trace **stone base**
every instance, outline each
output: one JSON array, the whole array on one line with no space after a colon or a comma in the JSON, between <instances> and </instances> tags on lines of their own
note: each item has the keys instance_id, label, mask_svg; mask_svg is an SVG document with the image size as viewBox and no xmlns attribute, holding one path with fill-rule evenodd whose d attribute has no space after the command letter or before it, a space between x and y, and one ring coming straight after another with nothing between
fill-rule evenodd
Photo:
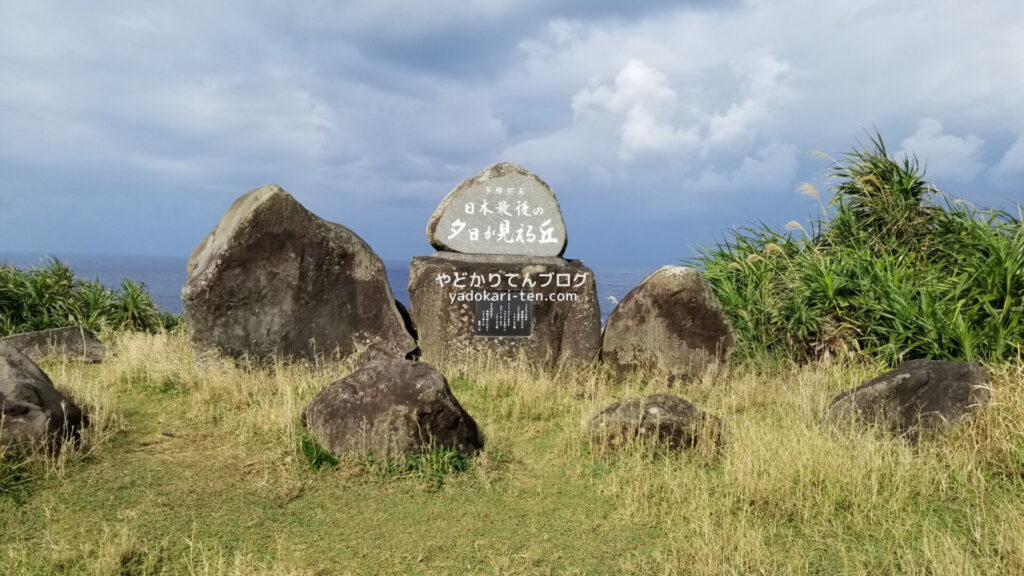
<instances>
[{"instance_id":1,"label":"stone base","mask_svg":"<svg viewBox=\"0 0 1024 576\"><path fill-rule=\"evenodd\" d=\"M101 362L105 353L105 346L93 332L80 327L63 327L47 330L15 334L4 338L0 338L0 342L10 344L30 358L37 361L49 355L58 355L72 361L79 361L87 363L97 363Z\"/></svg>"},{"instance_id":2,"label":"stone base","mask_svg":"<svg viewBox=\"0 0 1024 576\"><path fill-rule=\"evenodd\" d=\"M413 319L418 331L420 349L425 360L487 358L513 359L522 355L528 360L547 369L563 368L597 361L601 340L601 321L593 272L578 260L568 261L558 257L465 254L440 252L432 256L414 258L411 265L409 287Z\"/></svg>"}]
</instances>

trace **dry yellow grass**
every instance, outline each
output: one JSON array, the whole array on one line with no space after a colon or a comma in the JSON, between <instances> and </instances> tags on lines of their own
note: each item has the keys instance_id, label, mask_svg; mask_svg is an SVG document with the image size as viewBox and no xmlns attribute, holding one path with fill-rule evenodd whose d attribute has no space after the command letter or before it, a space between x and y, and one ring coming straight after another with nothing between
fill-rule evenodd
<instances>
[{"instance_id":1,"label":"dry yellow grass","mask_svg":"<svg viewBox=\"0 0 1024 576\"><path fill-rule=\"evenodd\" d=\"M50 362L44 366L59 387L88 409L92 422L79 451L56 458L36 457L27 465L34 477L23 493L0 499L0 574L269 574L454 573L535 574L1024 574L1024 369L1020 366L993 367L993 402L946 438L915 445L856 429L829 431L818 424L830 398L878 372L877 368L841 364L764 368L742 367L706 374L700 381L672 390L723 420L726 444L673 455L639 442L614 451L592 442L584 429L588 419L617 398L666 390L659 379L616 381L598 367L565 374L547 375L521 363L441 364L457 397L482 427L487 447L467 472L431 477L431 470L390 468L362 460L345 459L335 469L313 472L299 450L301 409L323 386L349 372L348 366L276 364L271 370L247 370L227 361L194 363L183 335L113 335L113 356L99 367Z\"/></svg>"}]
</instances>

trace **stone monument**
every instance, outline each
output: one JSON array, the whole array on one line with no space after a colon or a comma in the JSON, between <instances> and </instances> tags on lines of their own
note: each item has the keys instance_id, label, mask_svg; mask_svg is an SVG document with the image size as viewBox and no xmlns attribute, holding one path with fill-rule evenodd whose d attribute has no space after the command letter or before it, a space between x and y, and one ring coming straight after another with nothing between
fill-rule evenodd
<instances>
[{"instance_id":1,"label":"stone monument","mask_svg":"<svg viewBox=\"0 0 1024 576\"><path fill-rule=\"evenodd\" d=\"M460 183L442 201L427 225L428 242L439 251L432 256L413 258L409 283L412 319L417 327L421 352L427 360L481 356L509 359L520 357L551 370L589 363L598 359L601 337L600 315L593 272L580 261L562 259L567 243L566 228L557 199L550 187L533 173L515 164L501 162Z\"/></svg>"}]
</instances>

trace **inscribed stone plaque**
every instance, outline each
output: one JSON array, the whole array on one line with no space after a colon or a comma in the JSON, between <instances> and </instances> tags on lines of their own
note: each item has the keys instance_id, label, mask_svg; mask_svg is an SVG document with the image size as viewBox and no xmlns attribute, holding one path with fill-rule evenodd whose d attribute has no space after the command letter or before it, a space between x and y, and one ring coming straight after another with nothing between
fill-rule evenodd
<instances>
[{"instance_id":1,"label":"inscribed stone plaque","mask_svg":"<svg viewBox=\"0 0 1024 576\"><path fill-rule=\"evenodd\" d=\"M498 163L460 184L445 197L429 221L427 229L428 240L436 249L463 253L540 256L559 256L564 252L567 242L565 225L556 197L547 184L531 172L513 163Z\"/></svg>"},{"instance_id":2,"label":"inscribed stone plaque","mask_svg":"<svg viewBox=\"0 0 1024 576\"><path fill-rule=\"evenodd\" d=\"M463 361L483 358L509 360L524 358L538 366L552 369L590 363L597 359L601 335L601 321L594 278L591 270L577 260L569 261L556 257L466 254L439 252L433 255L413 258L410 268L409 292L412 316L418 332L418 342L423 358L433 361L444 359ZM529 337L483 337L477 332L478 304L491 300L494 294L511 293L517 294L521 306L530 303Z\"/></svg>"},{"instance_id":3,"label":"inscribed stone plaque","mask_svg":"<svg viewBox=\"0 0 1024 576\"><path fill-rule=\"evenodd\" d=\"M523 299L524 292L498 292L492 294L495 298L475 302L475 335L489 337L530 337L533 312L532 303L529 299Z\"/></svg>"}]
</instances>

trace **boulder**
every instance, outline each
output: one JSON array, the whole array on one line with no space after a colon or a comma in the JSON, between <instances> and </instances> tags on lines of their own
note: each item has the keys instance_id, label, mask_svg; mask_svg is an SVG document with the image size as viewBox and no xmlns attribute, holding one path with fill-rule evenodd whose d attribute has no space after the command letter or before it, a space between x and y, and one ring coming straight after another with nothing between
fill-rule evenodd
<instances>
[{"instance_id":1,"label":"boulder","mask_svg":"<svg viewBox=\"0 0 1024 576\"><path fill-rule=\"evenodd\" d=\"M727 363L734 341L731 327L720 303L709 285L697 270L680 266L664 266L649 275L626 295L609 316L604 331L602 345L602 359L618 375L634 372L667 374L670 385L676 378L689 379L698 375L709 365Z\"/></svg>"},{"instance_id":2,"label":"boulder","mask_svg":"<svg viewBox=\"0 0 1024 576\"><path fill-rule=\"evenodd\" d=\"M80 428L86 423L81 409L58 392L47 375L25 355L9 344L0 343L0 445L27 450L43 445L53 448L59 447L65 440L76 437Z\"/></svg>"},{"instance_id":3,"label":"boulder","mask_svg":"<svg viewBox=\"0 0 1024 576\"><path fill-rule=\"evenodd\" d=\"M449 359L494 358L501 360L524 358L535 365L547 368L566 368L596 361L600 345L600 315L593 272L578 260L567 261L557 257L476 255L441 252L432 256L414 258L411 265L409 287L412 316L418 331L420 349L424 357L432 360Z\"/></svg>"},{"instance_id":4,"label":"boulder","mask_svg":"<svg viewBox=\"0 0 1024 576\"><path fill-rule=\"evenodd\" d=\"M36 360L51 355L59 355L69 360L90 363L97 363L101 361L105 353L105 346L93 332L80 327L64 327L47 330L16 334L0 339L0 343L6 343L11 345L27 356Z\"/></svg>"},{"instance_id":5,"label":"boulder","mask_svg":"<svg viewBox=\"0 0 1024 576\"><path fill-rule=\"evenodd\" d=\"M531 172L515 164L503 162L492 165L479 174L462 182L445 197L428 222L427 239L437 250L476 254L501 254L539 256L562 256L567 244L566 228L557 199L548 185Z\"/></svg>"},{"instance_id":6,"label":"boulder","mask_svg":"<svg viewBox=\"0 0 1024 576\"><path fill-rule=\"evenodd\" d=\"M383 360L370 363L344 378L329 385L316 396L304 410L302 418L318 443L333 454L359 456L369 452L380 458L398 458L424 452L437 447L453 449L462 455L471 455L481 449L482 443L477 425L453 396L443 375L430 364L406 360Z\"/></svg>"},{"instance_id":7,"label":"boulder","mask_svg":"<svg viewBox=\"0 0 1024 576\"><path fill-rule=\"evenodd\" d=\"M691 403L677 396L666 394L653 394L645 397L636 397L618 401L601 411L590 423L590 431L595 438L617 444L641 439L662 443L673 449L693 447L703 440L717 445L721 442L721 420L700 410Z\"/></svg>"},{"instance_id":8,"label":"boulder","mask_svg":"<svg viewBox=\"0 0 1024 576\"><path fill-rule=\"evenodd\" d=\"M310 359L325 353L344 359L356 356L364 360L379 358L406 358L417 346L405 327L386 277L383 262L361 238L346 227L318 218L278 186L264 186L238 198L216 226L191 255L187 266L188 278L182 292L184 319L190 331L191 344L196 352L216 351L228 356L262 358L275 354Z\"/></svg>"},{"instance_id":9,"label":"boulder","mask_svg":"<svg viewBox=\"0 0 1024 576\"><path fill-rule=\"evenodd\" d=\"M917 438L923 433L947 431L955 425L973 408L987 403L990 398L989 377L984 367L976 363L923 360L903 362L896 368L839 395L832 401L825 419L826 424L841 425L856 421L868 425L876 425L894 434Z\"/></svg>"}]
</instances>

